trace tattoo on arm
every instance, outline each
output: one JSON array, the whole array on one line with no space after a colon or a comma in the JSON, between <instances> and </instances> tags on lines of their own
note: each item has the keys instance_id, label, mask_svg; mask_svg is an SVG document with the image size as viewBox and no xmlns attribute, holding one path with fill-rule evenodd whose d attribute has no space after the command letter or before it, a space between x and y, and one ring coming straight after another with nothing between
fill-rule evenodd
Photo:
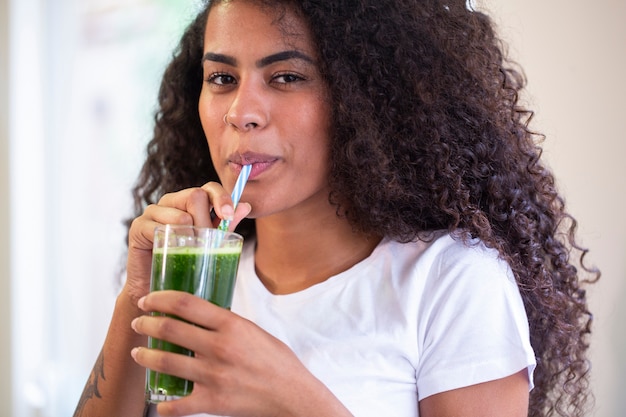
<instances>
[{"instance_id":1,"label":"tattoo on arm","mask_svg":"<svg viewBox=\"0 0 626 417\"><path fill-rule=\"evenodd\" d=\"M100 379L106 380L104 373L104 358L102 350L97 359L78 404L73 417L79 417L83 416L84 406L93 398L103 398L98 389L98 383Z\"/></svg>"}]
</instances>

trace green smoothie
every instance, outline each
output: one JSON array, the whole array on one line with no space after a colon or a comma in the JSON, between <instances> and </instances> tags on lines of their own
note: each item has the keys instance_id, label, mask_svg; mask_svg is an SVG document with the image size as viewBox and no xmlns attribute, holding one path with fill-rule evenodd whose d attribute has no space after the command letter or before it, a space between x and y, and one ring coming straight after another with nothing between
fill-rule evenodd
<instances>
[{"instance_id":1,"label":"green smoothie","mask_svg":"<svg viewBox=\"0 0 626 417\"><path fill-rule=\"evenodd\" d=\"M153 251L151 291L168 290L176 290L191 293L224 308L230 309L241 249L241 247L217 248L207 251L203 248L191 247L168 247L165 254L163 248L157 248ZM162 401L190 394L193 387L193 382L177 377L148 370L147 375L148 393L152 401ZM165 341L149 338L148 347L185 355L194 356L192 351ZM151 313L156 316L162 313Z\"/></svg>"}]
</instances>

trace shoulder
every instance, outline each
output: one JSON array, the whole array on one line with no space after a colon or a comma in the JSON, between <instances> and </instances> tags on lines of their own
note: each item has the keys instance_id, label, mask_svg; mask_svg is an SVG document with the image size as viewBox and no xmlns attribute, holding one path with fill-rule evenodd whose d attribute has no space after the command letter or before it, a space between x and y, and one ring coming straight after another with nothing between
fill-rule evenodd
<instances>
[{"instance_id":1,"label":"shoulder","mask_svg":"<svg viewBox=\"0 0 626 417\"><path fill-rule=\"evenodd\" d=\"M501 258L497 250L488 247L478 239L466 240L447 234L443 234L432 241L424 252L420 260L423 267L428 269L429 281L430 285L454 284L483 285L493 285L497 282L505 286L517 287L513 273L508 263Z\"/></svg>"},{"instance_id":2,"label":"shoulder","mask_svg":"<svg viewBox=\"0 0 626 417\"><path fill-rule=\"evenodd\" d=\"M501 258L496 250L488 248L479 240L463 241L443 231L418 241L403 243L385 239L367 261L371 272L369 276L377 276L381 285L387 285L403 293L409 302L421 310L419 315L432 314L435 310L456 308L469 303L480 303L483 298L494 297L500 299L519 298L519 291L512 271L508 264ZM446 300L454 300L447 304Z\"/></svg>"},{"instance_id":3,"label":"shoulder","mask_svg":"<svg viewBox=\"0 0 626 417\"><path fill-rule=\"evenodd\" d=\"M508 263L501 258L497 250L487 247L479 240L465 241L445 233L431 242L424 251L416 266L424 281L421 303L421 313L428 316L444 312L447 317L453 316L460 313L482 315L488 313L495 313L514 304L517 308L523 310L519 289L513 273Z\"/></svg>"},{"instance_id":4,"label":"shoulder","mask_svg":"<svg viewBox=\"0 0 626 417\"><path fill-rule=\"evenodd\" d=\"M384 242L378 250L378 256L386 256L393 259L397 263L404 264L405 268L412 268L416 274L425 275L433 283L441 282L442 280L469 279L477 280L504 279L512 284L516 284L512 272L508 264L501 258L496 250L488 247L478 239L469 240L467 241L444 232L438 232L427 236L420 240L407 243L388 241Z\"/></svg>"},{"instance_id":5,"label":"shoulder","mask_svg":"<svg viewBox=\"0 0 626 417\"><path fill-rule=\"evenodd\" d=\"M420 353L420 364L418 368L418 384L421 398L440 392L476 384L505 377L527 367L532 373L534 357L529 340L528 321L520 292L511 269L495 250L488 248L478 240L466 242L446 235L432 242L421 258L427 275L421 296L418 314L418 341Z\"/></svg>"}]
</instances>

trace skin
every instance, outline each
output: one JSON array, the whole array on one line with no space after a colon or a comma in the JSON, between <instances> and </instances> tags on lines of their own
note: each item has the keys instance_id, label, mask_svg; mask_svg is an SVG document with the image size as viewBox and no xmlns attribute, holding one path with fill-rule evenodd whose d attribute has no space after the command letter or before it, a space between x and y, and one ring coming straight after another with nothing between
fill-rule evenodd
<instances>
[{"instance_id":1,"label":"skin","mask_svg":"<svg viewBox=\"0 0 626 417\"><path fill-rule=\"evenodd\" d=\"M335 209L328 201L329 108L326 87L319 73L310 35L302 23L289 14L280 24L273 24L274 17L265 14L253 5L242 2L220 4L211 11L205 37L203 66L204 82L199 103L200 118L207 137L214 165L223 184L229 189L236 180L242 163L252 163L252 171L241 200L252 205L251 217L256 218L257 234L256 266L258 274L270 291L280 294L302 290L348 268L368 255L379 240L352 233L350 224L336 216ZM285 32L298 34L289 36ZM244 28L240 22L247 22Z\"/></svg>"},{"instance_id":2,"label":"skin","mask_svg":"<svg viewBox=\"0 0 626 417\"><path fill-rule=\"evenodd\" d=\"M420 417L477 417L481 416L488 417L506 416L511 417L526 417L528 413L528 377L527 370L523 369L517 373L505 378L448 391L433 395L424 399L419 402Z\"/></svg>"},{"instance_id":3,"label":"skin","mask_svg":"<svg viewBox=\"0 0 626 417\"><path fill-rule=\"evenodd\" d=\"M221 217L232 219L231 229L245 216L255 217L257 230L256 270L264 285L274 294L286 294L305 289L347 269L368 256L381 238L354 233L346 220L338 217L328 201L328 135L329 113L326 88L318 72L312 40L304 23L288 12L281 24L254 4L239 0L215 6L208 18L203 62L204 82L198 108L214 164L223 184L213 183L168 194L133 221L130 229L126 284L118 298L112 321L102 352L74 416L141 416L143 409L145 367L194 380L194 392L184 399L158 404L158 412L164 416L180 416L202 412L221 415L267 417L296 416L351 416L337 398L304 367L292 351L283 343L249 321L191 295L174 291L148 292L153 231L156 225L168 223L215 226ZM524 416L528 408L528 382L525 370L506 378L434 395L419 402L421 417ZM252 174L237 209L233 211L230 193L243 163L253 163ZM146 335L167 340L194 350L193 358L146 348ZM153 310L178 316L186 321L144 315ZM213 223L209 215L213 208L218 217Z\"/></svg>"}]
</instances>

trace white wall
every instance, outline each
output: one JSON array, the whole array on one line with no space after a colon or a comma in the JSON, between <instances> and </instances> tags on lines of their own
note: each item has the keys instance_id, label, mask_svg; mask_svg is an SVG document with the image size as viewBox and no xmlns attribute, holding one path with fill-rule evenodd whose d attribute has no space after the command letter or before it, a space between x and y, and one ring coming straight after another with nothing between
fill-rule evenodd
<instances>
[{"instance_id":1,"label":"white wall","mask_svg":"<svg viewBox=\"0 0 626 417\"><path fill-rule=\"evenodd\" d=\"M603 275L599 284L589 291L592 309L596 319L592 341L592 382L596 397L595 417L626 417L626 357L626 248L626 163L624 159L626 152L626 23L626 2L619 0L481 0L478 5L492 11L501 31L510 42L512 55L524 68L529 81L528 102L536 111L535 128L547 134L545 153L569 205L569 209L578 220L581 240L591 250L588 260L602 269Z\"/></svg>"},{"instance_id":2,"label":"white wall","mask_svg":"<svg viewBox=\"0 0 626 417\"><path fill-rule=\"evenodd\" d=\"M47 165L46 142L52 127L45 124L47 115L52 115L60 106L48 106L48 112L44 111L44 98L47 87L58 87L54 77L56 62L45 58L46 52L52 56L53 50L46 47L46 31L49 26L45 18L42 0L11 0L9 10L9 81L8 85L9 111L9 145L10 171L9 180L10 196L7 200L10 212L11 316L12 417L40 417L35 414L25 414L25 410L33 404L42 404L42 390L33 381L41 378L42 385L48 370L44 363L50 349L47 336L52 327L46 320L50 315L46 308L50 298L45 295L53 282L46 273L49 269L49 252L47 226L52 224L50 210L46 196L50 183L44 173Z\"/></svg>"},{"instance_id":3,"label":"white wall","mask_svg":"<svg viewBox=\"0 0 626 417\"><path fill-rule=\"evenodd\" d=\"M12 346L11 357L2 350L2 383L11 384L12 391L2 389L1 407L12 404L11 411L0 411L0 417L53 417L71 415L103 341L119 287L125 232L122 221L131 211L130 189L138 173L151 126L160 76L196 1L175 2L167 0L11 0L8 21L8 48L8 75L10 175L5 176L11 193L3 193L3 209L9 208L10 214L1 216L10 226L11 257L2 266L11 262L11 283L4 276L0 282L1 298L11 296L11 320L8 303L1 303L2 339ZM13 367L10 381L8 368L4 367L4 359ZM4 192L4 175L0 174L1 185Z\"/></svg>"},{"instance_id":4,"label":"white wall","mask_svg":"<svg viewBox=\"0 0 626 417\"><path fill-rule=\"evenodd\" d=\"M8 200L9 192L8 145L8 55L8 0L0 0L0 197L1 201L0 206L0 416L12 416L11 401L12 395L10 375L11 358L10 339L10 299L11 289L10 285L9 244L9 211Z\"/></svg>"}]
</instances>

